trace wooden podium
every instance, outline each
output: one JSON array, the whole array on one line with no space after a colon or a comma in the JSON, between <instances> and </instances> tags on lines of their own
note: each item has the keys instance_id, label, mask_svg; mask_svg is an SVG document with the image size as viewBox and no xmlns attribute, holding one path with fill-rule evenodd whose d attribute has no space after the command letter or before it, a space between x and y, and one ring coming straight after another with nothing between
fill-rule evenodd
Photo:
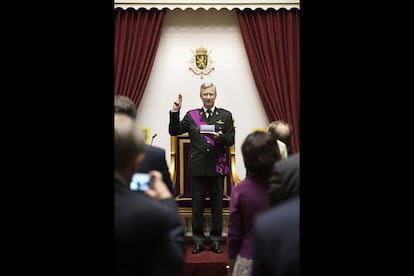
<instances>
[{"instance_id":1,"label":"wooden podium","mask_svg":"<svg viewBox=\"0 0 414 276\"><path fill-rule=\"evenodd\" d=\"M191 205L191 188L190 177L187 164L191 141L187 133L176 136L171 136L171 145L170 168L171 179L173 184L173 188L174 196L178 205L180 214L185 228L185 233L188 237L192 235L192 229L191 218L192 214ZM227 235L229 212L229 206L232 188L241 181L237 175L235 164L235 146L233 145L227 149L227 160L230 170L229 174L224 178L223 213L223 235ZM207 194L204 213L205 225L204 231L206 236L208 236L211 228L211 214L208 194Z\"/></svg>"}]
</instances>

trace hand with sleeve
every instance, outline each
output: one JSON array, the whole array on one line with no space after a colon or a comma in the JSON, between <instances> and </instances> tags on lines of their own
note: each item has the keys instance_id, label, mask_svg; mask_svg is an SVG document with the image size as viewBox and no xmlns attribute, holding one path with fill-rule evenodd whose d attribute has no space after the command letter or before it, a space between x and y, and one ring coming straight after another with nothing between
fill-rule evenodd
<instances>
[{"instance_id":1,"label":"hand with sleeve","mask_svg":"<svg viewBox=\"0 0 414 276\"><path fill-rule=\"evenodd\" d=\"M182 105L182 96L183 95L179 94L177 99L173 104L173 112L176 112L180 110Z\"/></svg>"},{"instance_id":2,"label":"hand with sleeve","mask_svg":"<svg viewBox=\"0 0 414 276\"><path fill-rule=\"evenodd\" d=\"M173 197L169 190L167 186L163 181L162 178L162 174L158 171L153 170L149 172L149 173L151 177L151 181L152 183L151 188L146 191L145 190L145 194L152 198L156 200L160 200L169 198Z\"/></svg>"}]
</instances>

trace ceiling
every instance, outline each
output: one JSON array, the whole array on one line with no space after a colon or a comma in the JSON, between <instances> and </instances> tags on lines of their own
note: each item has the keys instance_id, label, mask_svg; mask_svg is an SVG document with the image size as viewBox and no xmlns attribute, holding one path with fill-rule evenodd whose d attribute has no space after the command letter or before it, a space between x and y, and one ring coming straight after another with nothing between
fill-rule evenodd
<instances>
[{"instance_id":1,"label":"ceiling","mask_svg":"<svg viewBox=\"0 0 414 276\"><path fill-rule=\"evenodd\" d=\"M218 1L206 0L184 1L162 0L144 1L146 0L114 0L114 8L124 8L122 9L132 8L136 9L143 8L147 9L156 8L160 10L166 8L171 10L178 9L184 10L189 9L197 10L198 9L206 9L204 10L214 9L218 10L222 9L226 9L230 10L235 9L258 9L260 8L265 10L270 8L277 9L284 8L288 10L294 8L300 9L300 0L259 0L254 1L238 0L239 1L231 0L224 0Z\"/></svg>"}]
</instances>

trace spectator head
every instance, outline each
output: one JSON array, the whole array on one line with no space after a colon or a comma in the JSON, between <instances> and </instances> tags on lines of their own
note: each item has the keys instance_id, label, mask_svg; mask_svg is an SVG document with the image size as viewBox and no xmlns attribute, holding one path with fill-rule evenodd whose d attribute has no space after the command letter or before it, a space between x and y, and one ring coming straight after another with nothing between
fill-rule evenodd
<instances>
[{"instance_id":1,"label":"spectator head","mask_svg":"<svg viewBox=\"0 0 414 276\"><path fill-rule=\"evenodd\" d=\"M115 171L122 172L123 176L126 173L132 177L133 172L137 169L144 156L145 140L141 129L136 122L136 121L129 116L125 114L119 113L114 113L114 163Z\"/></svg>"},{"instance_id":2,"label":"spectator head","mask_svg":"<svg viewBox=\"0 0 414 276\"><path fill-rule=\"evenodd\" d=\"M114 98L114 113L122 113L127 115L134 119L136 118L137 112L134 104L131 99L125 96L119 95L115 95Z\"/></svg>"},{"instance_id":3,"label":"spectator head","mask_svg":"<svg viewBox=\"0 0 414 276\"><path fill-rule=\"evenodd\" d=\"M275 139L282 141L286 146L289 150L290 146L292 133L292 128L290 124L283 120L277 120L272 122L271 122L269 126L268 125L268 130L272 135Z\"/></svg>"},{"instance_id":4,"label":"spectator head","mask_svg":"<svg viewBox=\"0 0 414 276\"><path fill-rule=\"evenodd\" d=\"M275 162L281 159L281 156L278 147L275 147L275 143L273 138L270 133L263 131L256 131L249 134L245 139L241 147L244 163L246 170L246 175L252 178L259 179L267 179L270 175L272 171Z\"/></svg>"}]
</instances>

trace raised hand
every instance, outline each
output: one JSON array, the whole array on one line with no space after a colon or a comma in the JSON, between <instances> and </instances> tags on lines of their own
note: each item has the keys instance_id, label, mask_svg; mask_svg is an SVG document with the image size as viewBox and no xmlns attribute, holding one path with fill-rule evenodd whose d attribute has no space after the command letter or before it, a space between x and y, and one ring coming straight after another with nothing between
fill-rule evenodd
<instances>
[{"instance_id":1,"label":"raised hand","mask_svg":"<svg viewBox=\"0 0 414 276\"><path fill-rule=\"evenodd\" d=\"M175 102L173 104L173 111L179 111L181 109L182 101L182 96L183 95L179 94L177 100L175 100Z\"/></svg>"}]
</instances>

